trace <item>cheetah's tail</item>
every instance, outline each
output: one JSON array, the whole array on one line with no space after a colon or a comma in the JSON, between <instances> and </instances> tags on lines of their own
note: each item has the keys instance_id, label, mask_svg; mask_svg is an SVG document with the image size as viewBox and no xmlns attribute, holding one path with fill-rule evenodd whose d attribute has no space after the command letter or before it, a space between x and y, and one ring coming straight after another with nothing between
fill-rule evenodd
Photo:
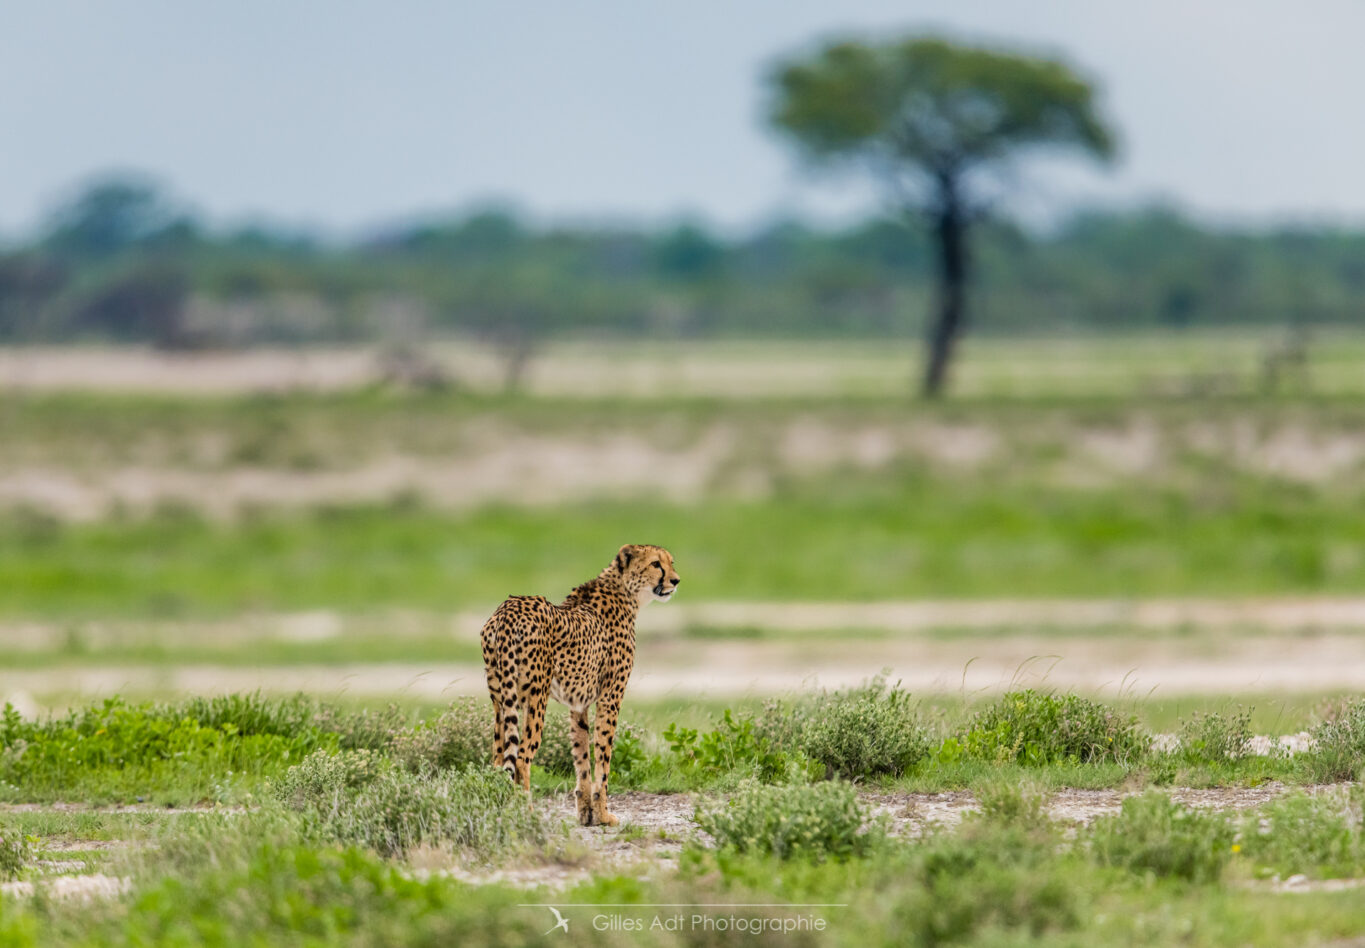
<instances>
[{"instance_id":1,"label":"cheetah's tail","mask_svg":"<svg viewBox=\"0 0 1365 948\"><path fill-rule=\"evenodd\" d=\"M502 721L503 725L502 745L504 749L502 768L515 784L517 780L517 768L520 746L518 725L519 721L517 707L517 669L510 648L506 646L500 658L501 674L500 680ZM502 639L504 630L500 629L493 633Z\"/></svg>"}]
</instances>

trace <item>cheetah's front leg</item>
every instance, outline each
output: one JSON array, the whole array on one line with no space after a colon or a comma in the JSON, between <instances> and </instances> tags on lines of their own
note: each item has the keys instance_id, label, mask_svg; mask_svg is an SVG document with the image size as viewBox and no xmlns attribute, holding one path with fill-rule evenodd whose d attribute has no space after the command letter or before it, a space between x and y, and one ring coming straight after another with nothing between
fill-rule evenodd
<instances>
[{"instance_id":1,"label":"cheetah's front leg","mask_svg":"<svg viewBox=\"0 0 1365 948\"><path fill-rule=\"evenodd\" d=\"M612 826L619 824L618 818L607 810L607 790L611 757L616 733L620 702L620 693L614 693L599 700L594 722L596 730L596 782L592 796L593 821L601 825Z\"/></svg>"},{"instance_id":2,"label":"cheetah's front leg","mask_svg":"<svg viewBox=\"0 0 1365 948\"><path fill-rule=\"evenodd\" d=\"M576 798L579 822L583 825L588 826L594 824L594 813L591 805L592 797L592 767L590 757L590 738L586 715L586 709L570 711L573 762L577 779Z\"/></svg>"}]
</instances>

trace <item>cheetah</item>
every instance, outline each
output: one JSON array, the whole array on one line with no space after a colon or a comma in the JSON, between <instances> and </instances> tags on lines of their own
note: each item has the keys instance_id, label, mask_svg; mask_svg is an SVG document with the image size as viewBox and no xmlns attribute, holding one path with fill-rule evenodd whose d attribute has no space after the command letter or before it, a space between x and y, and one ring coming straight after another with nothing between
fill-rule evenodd
<instances>
[{"instance_id":1,"label":"cheetah","mask_svg":"<svg viewBox=\"0 0 1365 948\"><path fill-rule=\"evenodd\" d=\"M569 708L572 728L578 819L584 825L617 825L617 817L607 811L607 784L619 709L634 662L636 617L641 606L650 600L669 601L680 582L671 553L658 545L623 545L612 561L596 578L577 586L558 606L540 596L512 596L505 600L483 627L481 638L488 688L494 711L493 766L503 768L515 783L530 791L529 769L541 742L547 699L552 697ZM596 702L595 779L590 759L587 708ZM519 730L518 707L525 707L524 732Z\"/></svg>"}]
</instances>

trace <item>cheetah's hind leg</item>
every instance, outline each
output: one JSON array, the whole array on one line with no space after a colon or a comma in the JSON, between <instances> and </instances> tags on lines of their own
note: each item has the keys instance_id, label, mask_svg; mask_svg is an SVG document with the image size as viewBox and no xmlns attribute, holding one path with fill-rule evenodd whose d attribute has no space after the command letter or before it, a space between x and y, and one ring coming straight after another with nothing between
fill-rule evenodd
<instances>
[{"instance_id":1,"label":"cheetah's hind leg","mask_svg":"<svg viewBox=\"0 0 1365 948\"><path fill-rule=\"evenodd\" d=\"M481 645L485 666L486 681L493 710L493 736L492 767L497 768L502 766L504 755L504 731L501 699L503 690L501 677L498 670L499 664L497 654L498 635L494 625L491 621L485 625L481 635Z\"/></svg>"}]
</instances>

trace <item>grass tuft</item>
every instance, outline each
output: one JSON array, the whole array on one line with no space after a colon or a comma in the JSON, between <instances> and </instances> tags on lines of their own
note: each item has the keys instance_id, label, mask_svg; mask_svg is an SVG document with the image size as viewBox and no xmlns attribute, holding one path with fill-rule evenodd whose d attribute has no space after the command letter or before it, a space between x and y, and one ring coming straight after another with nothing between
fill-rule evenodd
<instances>
[{"instance_id":1,"label":"grass tuft","mask_svg":"<svg viewBox=\"0 0 1365 948\"><path fill-rule=\"evenodd\" d=\"M699 808L695 815L699 827L713 837L719 846L741 853L764 853L783 859L804 857L816 860L864 856L886 839L884 827L877 822L864 829L868 820L851 785L839 781L809 785L768 786L754 783L742 787L726 804Z\"/></svg>"},{"instance_id":2,"label":"grass tuft","mask_svg":"<svg viewBox=\"0 0 1365 948\"><path fill-rule=\"evenodd\" d=\"M303 814L306 824L321 837L372 849L384 856L400 855L417 846L449 846L486 859L504 855L522 845L544 840L544 828L523 794L502 772L486 766L414 773L364 751L346 751L335 755L321 750L287 772L272 788L276 800Z\"/></svg>"},{"instance_id":3,"label":"grass tuft","mask_svg":"<svg viewBox=\"0 0 1365 948\"><path fill-rule=\"evenodd\" d=\"M1142 795L1125 799L1118 814L1100 818L1091 831L1092 854L1102 865L1119 867L1160 877L1173 877L1197 883L1213 882L1219 878L1233 854L1233 827L1225 815L1184 807L1160 792L1150 791Z\"/></svg>"}]
</instances>

